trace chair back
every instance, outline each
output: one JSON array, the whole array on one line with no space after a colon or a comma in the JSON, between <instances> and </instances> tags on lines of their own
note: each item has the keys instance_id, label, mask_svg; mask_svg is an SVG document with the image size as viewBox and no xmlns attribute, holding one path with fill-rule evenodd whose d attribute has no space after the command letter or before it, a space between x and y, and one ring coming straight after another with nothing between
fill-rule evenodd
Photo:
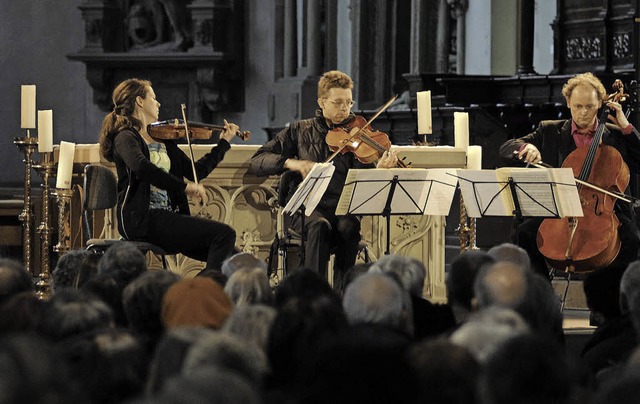
<instances>
[{"instance_id":1,"label":"chair back","mask_svg":"<svg viewBox=\"0 0 640 404\"><path fill-rule=\"evenodd\" d=\"M117 202L117 182L115 174L108 168L99 165L89 164L84 168L84 182L83 187L85 192L83 206L83 216L85 236L87 239L92 237L92 233L90 213L96 210L101 210L110 209L116 206Z\"/></svg>"}]
</instances>

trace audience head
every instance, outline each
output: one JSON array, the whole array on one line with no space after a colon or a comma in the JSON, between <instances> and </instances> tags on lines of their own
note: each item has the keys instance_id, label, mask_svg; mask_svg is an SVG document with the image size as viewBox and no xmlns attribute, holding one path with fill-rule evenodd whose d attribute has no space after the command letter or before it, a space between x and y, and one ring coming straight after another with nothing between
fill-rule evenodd
<instances>
[{"instance_id":1,"label":"audience head","mask_svg":"<svg viewBox=\"0 0 640 404\"><path fill-rule=\"evenodd\" d=\"M569 364L564 352L554 341L531 334L524 334L507 339L487 360L484 371L480 376L479 391L482 403L501 404L524 403L569 403L576 386L575 380L572 376Z\"/></svg>"},{"instance_id":2,"label":"audience head","mask_svg":"<svg viewBox=\"0 0 640 404\"><path fill-rule=\"evenodd\" d=\"M71 289L64 289L53 295L43 306L37 327L40 334L55 342L59 342L72 337L99 329L113 327L113 312L104 302L93 296Z\"/></svg>"},{"instance_id":3,"label":"audience head","mask_svg":"<svg viewBox=\"0 0 640 404\"><path fill-rule=\"evenodd\" d=\"M445 339L438 338L425 340L415 345L409 349L407 357L409 363L413 369L417 379L417 385L420 391L420 402L427 403L469 404L477 402L476 393L476 383L481 369L479 364L473 356L465 349Z\"/></svg>"},{"instance_id":4,"label":"audience head","mask_svg":"<svg viewBox=\"0 0 640 404\"><path fill-rule=\"evenodd\" d=\"M36 294L32 291L21 292L16 294L3 304L0 305L0 334L5 333L30 332L35 330L39 319L39 315L43 305L43 302L37 298Z\"/></svg>"},{"instance_id":5,"label":"audience head","mask_svg":"<svg viewBox=\"0 0 640 404\"><path fill-rule=\"evenodd\" d=\"M223 261L221 268L222 273L229 279L232 275L232 274L241 269L261 269L266 275L267 271L267 266L265 261L257 258L250 253L242 252L233 255Z\"/></svg>"},{"instance_id":6,"label":"audience head","mask_svg":"<svg viewBox=\"0 0 640 404\"><path fill-rule=\"evenodd\" d=\"M635 296L640 294L640 259L639 261L635 261L629 264L623 274L621 279L619 288L620 298L620 306L623 312L627 312L631 309L630 304L634 300Z\"/></svg>"},{"instance_id":7,"label":"audience head","mask_svg":"<svg viewBox=\"0 0 640 404\"><path fill-rule=\"evenodd\" d=\"M264 304L268 305L272 303L273 299L272 293L266 271L261 268L255 267L253 268L243 268L235 271L228 280L224 288L224 290L236 306L248 304Z\"/></svg>"},{"instance_id":8,"label":"audience head","mask_svg":"<svg viewBox=\"0 0 640 404\"><path fill-rule=\"evenodd\" d=\"M254 344L265 352L267 348L267 342L270 330L278 312L272 307L259 304L253 305L246 305L235 307L230 316L225 323L222 330L241 339L245 340Z\"/></svg>"},{"instance_id":9,"label":"audience head","mask_svg":"<svg viewBox=\"0 0 640 404\"><path fill-rule=\"evenodd\" d=\"M339 295L332 289L327 280L321 277L315 272L307 268L299 268L284 278L275 291L274 300L276 308L281 308L291 299L302 300L307 299L312 300L318 297L325 296L329 296L339 302L340 300Z\"/></svg>"},{"instance_id":10,"label":"audience head","mask_svg":"<svg viewBox=\"0 0 640 404\"><path fill-rule=\"evenodd\" d=\"M384 274L370 272L357 278L346 290L343 301L343 306L347 319L351 324L368 323L383 325L405 333L409 336L413 336L412 309L408 293L392 278Z\"/></svg>"},{"instance_id":11,"label":"audience head","mask_svg":"<svg viewBox=\"0 0 640 404\"><path fill-rule=\"evenodd\" d=\"M528 332L529 328L527 324L520 315L511 309L496 307L491 307L475 313L450 336L451 342L468 350L478 362L482 363L508 338Z\"/></svg>"},{"instance_id":12,"label":"audience head","mask_svg":"<svg viewBox=\"0 0 640 404\"><path fill-rule=\"evenodd\" d=\"M34 287L31 275L25 270L23 265L13 259L0 258L0 304L2 304L17 293L34 290Z\"/></svg>"},{"instance_id":13,"label":"audience head","mask_svg":"<svg viewBox=\"0 0 640 404\"><path fill-rule=\"evenodd\" d=\"M105 274L113 276L123 288L130 282L147 271L146 259L144 255L134 244L124 241L119 241L111 246L105 253L99 262L98 267L98 273L101 275Z\"/></svg>"},{"instance_id":14,"label":"audience head","mask_svg":"<svg viewBox=\"0 0 640 404\"><path fill-rule=\"evenodd\" d=\"M472 302L474 295L474 283L480 269L483 265L493 263L494 259L485 252L478 250L467 250L456 257L452 262L445 281L448 301L455 314L457 322L461 322L465 320L472 308Z\"/></svg>"},{"instance_id":15,"label":"audience head","mask_svg":"<svg viewBox=\"0 0 640 404\"><path fill-rule=\"evenodd\" d=\"M491 264L482 267L476 278L474 285L474 291L477 307L480 309L492 306L498 306L510 308L515 308L524 301L527 295L528 277L529 272L525 271L521 266L505 261Z\"/></svg>"},{"instance_id":16,"label":"audience head","mask_svg":"<svg viewBox=\"0 0 640 404\"><path fill-rule=\"evenodd\" d=\"M503 243L489 249L487 253L490 256L497 262L511 262L527 270L531 270L531 264L529 254L521 247L511 243Z\"/></svg>"},{"instance_id":17,"label":"audience head","mask_svg":"<svg viewBox=\"0 0 640 404\"><path fill-rule=\"evenodd\" d=\"M84 293L89 294L98 298L108 305L113 312L114 319L117 325L123 327L128 327L126 316L123 309L122 294L125 285L121 284L112 274L99 274L87 281L80 289Z\"/></svg>"},{"instance_id":18,"label":"audience head","mask_svg":"<svg viewBox=\"0 0 640 404\"><path fill-rule=\"evenodd\" d=\"M86 277L85 272L91 272L91 266L96 264L90 260L97 255L87 250L72 250L61 256L57 263L55 268L52 273L51 282L53 293L64 288L70 288L79 289L79 284L81 276ZM83 266L88 266L89 268L83 270Z\"/></svg>"},{"instance_id":19,"label":"audience head","mask_svg":"<svg viewBox=\"0 0 640 404\"><path fill-rule=\"evenodd\" d=\"M161 318L162 302L164 296L169 287L178 282L179 277L171 272L163 271L149 271L136 279L126 286L123 293L123 308L131 330L137 334L153 340L154 341L159 338L164 329Z\"/></svg>"},{"instance_id":20,"label":"audience head","mask_svg":"<svg viewBox=\"0 0 640 404\"><path fill-rule=\"evenodd\" d=\"M609 266L589 273L583 280L583 287L587 304L597 322L600 324L606 320L615 318L621 315L620 299L621 279L622 273L626 268L612 268ZM616 273L620 273L620 276L612 276L611 269Z\"/></svg>"},{"instance_id":21,"label":"audience head","mask_svg":"<svg viewBox=\"0 0 640 404\"><path fill-rule=\"evenodd\" d=\"M180 327L210 327L216 329L221 327L231 312L232 304L222 287L209 278L203 277L196 277L192 279L183 279L169 287L162 300L162 320L165 328L170 329Z\"/></svg>"},{"instance_id":22,"label":"audience head","mask_svg":"<svg viewBox=\"0 0 640 404\"><path fill-rule=\"evenodd\" d=\"M374 262L368 262L366 263L357 263L346 271L343 275L342 280L340 287L339 293L342 297L346 289L356 278L368 272Z\"/></svg>"},{"instance_id":23,"label":"audience head","mask_svg":"<svg viewBox=\"0 0 640 404\"><path fill-rule=\"evenodd\" d=\"M396 275L404 289L414 296L418 297L422 297L425 277L426 277L426 270L424 264L416 259L411 257L398 255L385 255L371 265L370 272L379 271L383 273L392 273Z\"/></svg>"}]
</instances>

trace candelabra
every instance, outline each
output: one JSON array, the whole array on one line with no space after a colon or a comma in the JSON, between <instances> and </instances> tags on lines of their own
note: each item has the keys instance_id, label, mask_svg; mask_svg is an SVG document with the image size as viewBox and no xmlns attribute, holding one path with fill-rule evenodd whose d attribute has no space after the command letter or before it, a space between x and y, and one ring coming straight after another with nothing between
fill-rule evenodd
<instances>
[{"instance_id":1,"label":"candelabra","mask_svg":"<svg viewBox=\"0 0 640 404\"><path fill-rule=\"evenodd\" d=\"M51 267L50 258L50 246L51 232L49 208L50 189L49 185L49 181L53 173L55 165L52 152L41 153L42 161L34 165L33 167L43 179L42 187L42 221L40 225L37 229L40 235L41 241L41 255L42 265L39 280L36 284L37 290L37 295L39 299L47 299L50 293L50 271Z\"/></svg>"},{"instance_id":2,"label":"candelabra","mask_svg":"<svg viewBox=\"0 0 640 404\"><path fill-rule=\"evenodd\" d=\"M71 248L71 231L70 208L70 202L73 195L73 190L69 189L63 189L57 188L54 192L58 205L58 242L52 249L61 256L68 252Z\"/></svg>"},{"instance_id":3,"label":"candelabra","mask_svg":"<svg viewBox=\"0 0 640 404\"><path fill-rule=\"evenodd\" d=\"M27 129L27 137L14 139L14 143L24 156L23 162L25 163L24 196L24 202L23 209L19 216L19 220L23 223L23 259L25 268L29 273L33 273L31 258L32 258L31 246L32 236L33 212L31 208L31 172L33 165L32 156L38 146L38 137L29 137L29 133Z\"/></svg>"}]
</instances>

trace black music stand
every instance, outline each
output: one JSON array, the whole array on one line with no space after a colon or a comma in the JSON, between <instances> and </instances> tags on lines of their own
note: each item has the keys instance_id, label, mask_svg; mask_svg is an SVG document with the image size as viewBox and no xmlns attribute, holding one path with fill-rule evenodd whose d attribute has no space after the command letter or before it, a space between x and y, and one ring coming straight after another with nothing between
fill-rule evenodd
<instances>
[{"instance_id":1,"label":"black music stand","mask_svg":"<svg viewBox=\"0 0 640 404\"><path fill-rule=\"evenodd\" d=\"M397 169L367 170L351 170L349 173L335 214L373 215L386 217L386 255L390 254L390 221L391 215L444 215L448 214L458 180L450 174L455 170Z\"/></svg>"}]
</instances>

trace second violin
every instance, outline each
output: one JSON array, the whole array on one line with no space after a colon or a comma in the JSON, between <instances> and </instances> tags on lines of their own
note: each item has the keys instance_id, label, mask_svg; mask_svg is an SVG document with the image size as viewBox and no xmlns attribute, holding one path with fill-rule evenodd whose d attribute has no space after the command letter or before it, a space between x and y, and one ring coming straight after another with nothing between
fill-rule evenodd
<instances>
[{"instance_id":1,"label":"second violin","mask_svg":"<svg viewBox=\"0 0 640 404\"><path fill-rule=\"evenodd\" d=\"M155 122L147 126L147 131L151 137L157 140L169 140L182 139L186 138L185 126L183 119L174 119L163 121ZM197 122L188 121L188 125L190 138L200 140L211 139L214 133L224 131L225 127L221 125L215 125ZM237 136L244 141L250 139L250 131L238 131Z\"/></svg>"}]
</instances>

